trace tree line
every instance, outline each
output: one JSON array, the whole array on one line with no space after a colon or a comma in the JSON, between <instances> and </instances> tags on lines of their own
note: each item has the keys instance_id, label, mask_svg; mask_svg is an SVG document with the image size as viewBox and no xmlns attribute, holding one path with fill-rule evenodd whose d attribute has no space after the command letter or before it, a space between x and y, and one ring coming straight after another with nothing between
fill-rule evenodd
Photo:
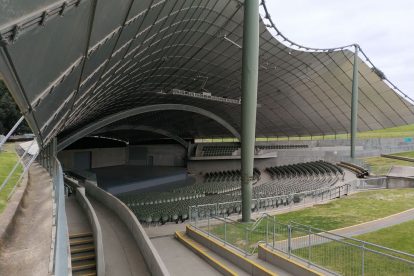
<instances>
[{"instance_id":1,"label":"tree line","mask_svg":"<svg viewBox=\"0 0 414 276\"><path fill-rule=\"evenodd\" d=\"M16 104L10 94L4 82L0 79L0 134L6 135L9 131L19 119L22 116ZM14 134L32 133L30 129L24 120Z\"/></svg>"}]
</instances>

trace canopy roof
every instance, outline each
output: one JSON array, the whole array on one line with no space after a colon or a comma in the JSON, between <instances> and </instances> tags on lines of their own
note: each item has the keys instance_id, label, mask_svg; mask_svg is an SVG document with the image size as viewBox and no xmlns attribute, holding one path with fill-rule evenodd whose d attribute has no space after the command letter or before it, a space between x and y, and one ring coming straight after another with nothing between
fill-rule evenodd
<instances>
[{"instance_id":1,"label":"canopy roof","mask_svg":"<svg viewBox=\"0 0 414 276\"><path fill-rule=\"evenodd\" d=\"M236 136L240 131L241 61L242 55L243 1L233 0L116 0L69 0L65 1L45 0L31 1L15 0L0 3L0 32L2 40L0 51L0 73L10 89L14 98L40 143L46 144L55 136L67 144L83 136L103 132L98 129L108 124L118 129L122 126L143 126L164 130L184 138ZM263 2L261 9L258 103L256 137L318 135L349 132L350 127L353 52L347 47L323 50L302 47L289 41L276 30ZM369 62L361 61L358 130L363 131L414 123L414 107L400 91L393 89L386 77ZM109 135L112 130L106 126L105 130ZM142 135L150 132L141 130Z\"/></svg>"}]
</instances>

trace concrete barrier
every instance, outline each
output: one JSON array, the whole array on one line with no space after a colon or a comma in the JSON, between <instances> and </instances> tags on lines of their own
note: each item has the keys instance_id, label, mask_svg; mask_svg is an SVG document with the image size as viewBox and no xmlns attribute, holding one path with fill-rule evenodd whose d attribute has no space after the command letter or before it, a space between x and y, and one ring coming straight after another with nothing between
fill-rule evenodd
<instances>
[{"instance_id":1,"label":"concrete barrier","mask_svg":"<svg viewBox=\"0 0 414 276\"><path fill-rule=\"evenodd\" d=\"M87 215L89 222L92 227L95 248L97 268L97 275L101 276L105 276L105 264L103 246L102 230L99 221L95 212L92 206L87 198L85 194L85 187L80 187L76 189L76 198L79 204Z\"/></svg>"},{"instance_id":2,"label":"concrete barrier","mask_svg":"<svg viewBox=\"0 0 414 276\"><path fill-rule=\"evenodd\" d=\"M386 154L382 154L379 156L386 158L394 159L399 160L411 162L414 162L414 158L412 158L401 156Z\"/></svg>"},{"instance_id":3,"label":"concrete barrier","mask_svg":"<svg viewBox=\"0 0 414 276\"><path fill-rule=\"evenodd\" d=\"M311 269L294 260L288 258L278 252L271 250L260 244L258 247L258 257L263 260L276 266L294 275L299 276L320 276L325 275L321 273Z\"/></svg>"},{"instance_id":4,"label":"concrete barrier","mask_svg":"<svg viewBox=\"0 0 414 276\"><path fill-rule=\"evenodd\" d=\"M115 213L125 224L136 241L138 247L141 251L148 268L152 275L159 276L164 275L168 276L170 275L158 253L139 222L136 217L124 203L117 198L98 187L89 181L85 181L84 185L86 189L86 193L104 205Z\"/></svg>"},{"instance_id":5,"label":"concrete barrier","mask_svg":"<svg viewBox=\"0 0 414 276\"><path fill-rule=\"evenodd\" d=\"M277 274L260 265L236 252L223 245L223 243L219 242L199 231L195 230L191 227L187 226L186 228L186 232L191 238L213 251L217 254L231 262L253 276L276 276Z\"/></svg>"}]
</instances>

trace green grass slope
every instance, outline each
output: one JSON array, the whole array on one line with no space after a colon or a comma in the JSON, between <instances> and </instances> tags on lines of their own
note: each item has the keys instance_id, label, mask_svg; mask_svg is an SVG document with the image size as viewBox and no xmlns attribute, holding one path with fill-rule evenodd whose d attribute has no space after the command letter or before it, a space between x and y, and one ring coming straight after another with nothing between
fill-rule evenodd
<instances>
[{"instance_id":1,"label":"green grass slope","mask_svg":"<svg viewBox=\"0 0 414 276\"><path fill-rule=\"evenodd\" d=\"M14 149L14 144L6 144L3 149L0 153L0 186L8 175L18 160L18 157ZM0 213L3 211L6 205L8 196L16 183L22 172L22 167L20 164L17 169L8 182L4 188L0 193Z\"/></svg>"}]
</instances>

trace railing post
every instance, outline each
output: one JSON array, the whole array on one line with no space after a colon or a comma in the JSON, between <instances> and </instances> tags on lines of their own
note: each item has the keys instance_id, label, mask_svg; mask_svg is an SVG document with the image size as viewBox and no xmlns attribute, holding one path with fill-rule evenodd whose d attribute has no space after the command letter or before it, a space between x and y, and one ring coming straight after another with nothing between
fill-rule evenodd
<instances>
[{"instance_id":1,"label":"railing post","mask_svg":"<svg viewBox=\"0 0 414 276\"><path fill-rule=\"evenodd\" d=\"M227 240L227 221L223 213L224 223L224 244L226 244Z\"/></svg>"},{"instance_id":2,"label":"railing post","mask_svg":"<svg viewBox=\"0 0 414 276\"><path fill-rule=\"evenodd\" d=\"M198 205L197 208L196 206L197 210L195 214L195 227L197 228L199 212Z\"/></svg>"},{"instance_id":3,"label":"railing post","mask_svg":"<svg viewBox=\"0 0 414 276\"><path fill-rule=\"evenodd\" d=\"M210 236L210 216L208 216L208 236Z\"/></svg>"},{"instance_id":4,"label":"railing post","mask_svg":"<svg viewBox=\"0 0 414 276\"><path fill-rule=\"evenodd\" d=\"M273 235L272 248L275 249L275 215L273 218L273 234L272 237Z\"/></svg>"},{"instance_id":5,"label":"railing post","mask_svg":"<svg viewBox=\"0 0 414 276\"><path fill-rule=\"evenodd\" d=\"M308 263L310 267L311 259L311 228L309 225L308 232Z\"/></svg>"},{"instance_id":6,"label":"railing post","mask_svg":"<svg viewBox=\"0 0 414 276\"><path fill-rule=\"evenodd\" d=\"M266 218L266 239L265 237L266 247L268 243L268 233L269 229L268 224L268 218Z\"/></svg>"},{"instance_id":7,"label":"railing post","mask_svg":"<svg viewBox=\"0 0 414 276\"><path fill-rule=\"evenodd\" d=\"M361 275L363 276L364 274L364 270L365 270L364 268L365 258L364 254L365 256L365 245L363 242L362 247L362 269L361 273L362 273Z\"/></svg>"},{"instance_id":8,"label":"railing post","mask_svg":"<svg viewBox=\"0 0 414 276\"><path fill-rule=\"evenodd\" d=\"M290 259L291 256L291 226L289 223L288 228L288 255Z\"/></svg>"},{"instance_id":9,"label":"railing post","mask_svg":"<svg viewBox=\"0 0 414 276\"><path fill-rule=\"evenodd\" d=\"M247 257L247 255L249 242L247 241L249 241L248 234L248 228L246 227L245 229L246 243L245 253Z\"/></svg>"}]
</instances>

